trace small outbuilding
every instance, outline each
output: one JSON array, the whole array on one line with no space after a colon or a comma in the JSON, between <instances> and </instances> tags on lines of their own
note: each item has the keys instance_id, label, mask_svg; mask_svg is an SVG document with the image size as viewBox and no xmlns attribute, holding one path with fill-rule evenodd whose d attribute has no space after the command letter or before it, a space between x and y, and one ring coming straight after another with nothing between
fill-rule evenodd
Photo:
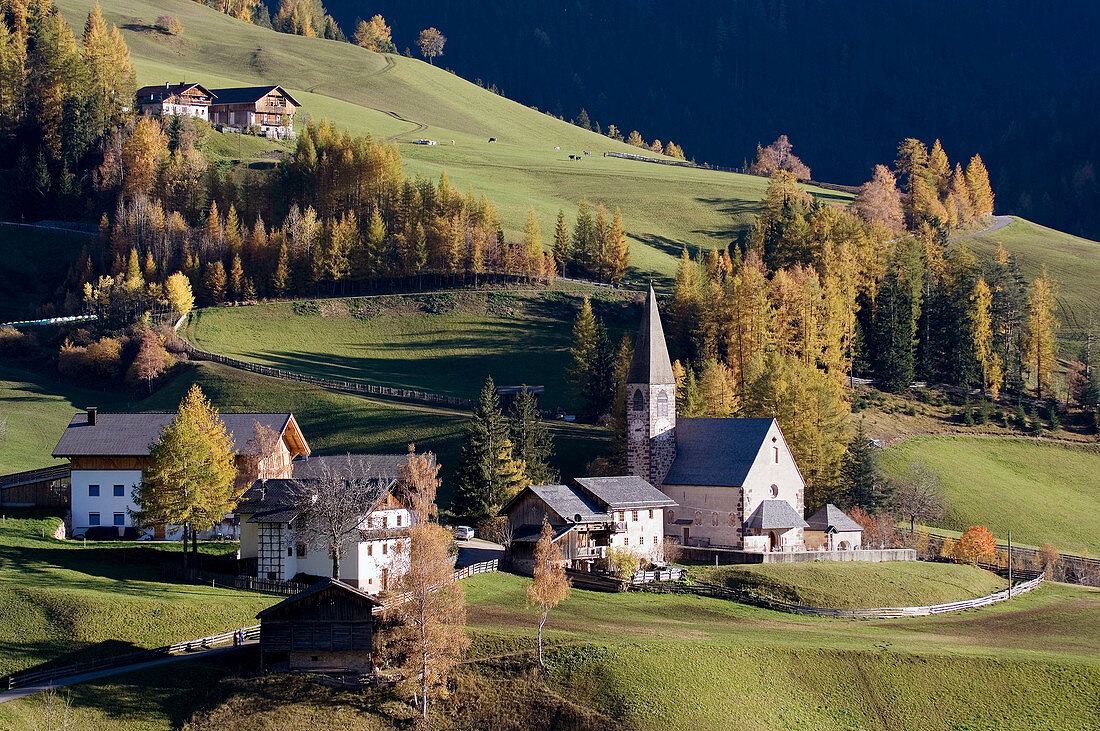
<instances>
[{"instance_id":1,"label":"small outbuilding","mask_svg":"<svg viewBox=\"0 0 1100 731\"><path fill-rule=\"evenodd\" d=\"M806 521L807 527L804 532L806 548L810 550L854 550L862 547L862 526L833 504L827 504Z\"/></svg>"},{"instance_id":2,"label":"small outbuilding","mask_svg":"<svg viewBox=\"0 0 1100 731\"><path fill-rule=\"evenodd\" d=\"M375 636L374 609L381 604L369 595L343 582L329 578L315 584L303 591L259 613L261 664L264 669L282 672L307 672L331 674L372 674Z\"/></svg>"}]
</instances>

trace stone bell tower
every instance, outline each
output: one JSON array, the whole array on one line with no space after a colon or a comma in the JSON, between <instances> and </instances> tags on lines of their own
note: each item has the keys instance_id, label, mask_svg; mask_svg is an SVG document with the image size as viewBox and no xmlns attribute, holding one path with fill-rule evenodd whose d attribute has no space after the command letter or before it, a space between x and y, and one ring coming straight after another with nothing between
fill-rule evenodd
<instances>
[{"instance_id":1,"label":"stone bell tower","mask_svg":"<svg viewBox=\"0 0 1100 731\"><path fill-rule=\"evenodd\" d=\"M655 293L651 285L649 289L642 321L634 345L633 356L627 376L626 405L628 473L645 479L655 486L660 486L675 457L676 393L675 380L659 314Z\"/></svg>"}]
</instances>

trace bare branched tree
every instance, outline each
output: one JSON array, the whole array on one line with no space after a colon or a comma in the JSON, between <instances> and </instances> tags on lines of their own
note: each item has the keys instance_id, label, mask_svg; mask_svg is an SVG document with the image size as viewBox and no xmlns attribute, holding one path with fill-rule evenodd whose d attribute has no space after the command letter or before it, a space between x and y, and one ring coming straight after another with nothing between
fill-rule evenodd
<instances>
[{"instance_id":1,"label":"bare branched tree","mask_svg":"<svg viewBox=\"0 0 1100 731\"><path fill-rule=\"evenodd\" d=\"M907 476L896 482L896 488L892 498L893 507L899 516L910 519L910 531L914 530L916 519L926 523L934 522L943 518L946 508L940 487L938 475L921 463L912 463Z\"/></svg>"},{"instance_id":2,"label":"bare branched tree","mask_svg":"<svg viewBox=\"0 0 1100 731\"><path fill-rule=\"evenodd\" d=\"M370 457L347 457L323 462L314 477L296 480L295 489L305 509L295 521L295 538L314 549L326 550L332 561L332 579L339 579L339 568L348 544L361 528L363 520L394 484L397 476L386 474Z\"/></svg>"}]
</instances>

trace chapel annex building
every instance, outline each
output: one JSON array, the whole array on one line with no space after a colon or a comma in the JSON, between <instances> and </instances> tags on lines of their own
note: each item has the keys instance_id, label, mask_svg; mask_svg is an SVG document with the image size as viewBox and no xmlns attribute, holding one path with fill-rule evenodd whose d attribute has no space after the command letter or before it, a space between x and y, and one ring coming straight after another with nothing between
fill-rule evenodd
<instances>
[{"instance_id":1,"label":"chapel annex building","mask_svg":"<svg viewBox=\"0 0 1100 731\"><path fill-rule=\"evenodd\" d=\"M657 486L679 507L665 510L665 535L687 546L720 547L759 552L805 550L804 481L777 422L772 418L677 418L675 378L667 348L655 294L650 288L627 379L628 472Z\"/></svg>"}]
</instances>

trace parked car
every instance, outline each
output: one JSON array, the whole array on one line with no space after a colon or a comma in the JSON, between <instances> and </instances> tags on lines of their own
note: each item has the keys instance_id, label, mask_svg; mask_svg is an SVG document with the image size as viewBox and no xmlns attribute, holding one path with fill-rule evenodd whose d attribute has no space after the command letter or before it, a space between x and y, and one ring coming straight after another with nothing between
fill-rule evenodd
<instances>
[{"instance_id":1,"label":"parked car","mask_svg":"<svg viewBox=\"0 0 1100 731\"><path fill-rule=\"evenodd\" d=\"M476 533L475 529L469 526L456 526L452 529L456 539L461 540L469 540L476 537Z\"/></svg>"}]
</instances>

